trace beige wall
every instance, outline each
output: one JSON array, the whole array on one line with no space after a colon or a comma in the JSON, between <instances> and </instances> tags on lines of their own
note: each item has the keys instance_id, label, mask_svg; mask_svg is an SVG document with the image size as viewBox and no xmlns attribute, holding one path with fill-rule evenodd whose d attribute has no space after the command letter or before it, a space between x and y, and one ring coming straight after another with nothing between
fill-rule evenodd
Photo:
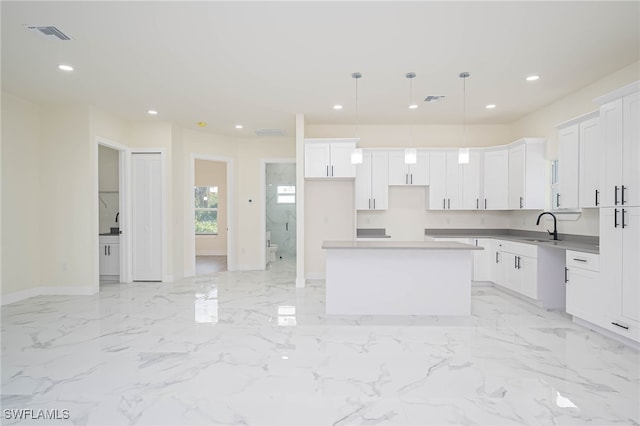
<instances>
[{"instance_id":1,"label":"beige wall","mask_svg":"<svg viewBox=\"0 0 640 426\"><path fill-rule=\"evenodd\" d=\"M325 253L321 246L323 241L334 240L352 240L355 235L355 204L354 181L339 180L335 181L317 180L305 180L305 211L304 215L305 227L305 278L316 279L325 278Z\"/></svg>"},{"instance_id":2,"label":"beige wall","mask_svg":"<svg viewBox=\"0 0 640 426\"><path fill-rule=\"evenodd\" d=\"M196 255L227 255L227 168L225 162L201 160L195 159L195 186L218 186L218 235L195 235L196 249Z\"/></svg>"},{"instance_id":3,"label":"beige wall","mask_svg":"<svg viewBox=\"0 0 640 426\"><path fill-rule=\"evenodd\" d=\"M413 137L410 137L410 125L359 125L358 132L360 140L358 147L458 147L462 145L463 135L463 127L459 125L418 125L412 126ZM507 125L497 124L499 125L471 125L467 127L467 145L471 147L481 147L506 144L513 141L511 128ZM330 137L334 138L347 137L354 137L356 133L355 127L351 125L305 125L305 138L311 138Z\"/></svg>"},{"instance_id":4,"label":"beige wall","mask_svg":"<svg viewBox=\"0 0 640 426\"><path fill-rule=\"evenodd\" d=\"M33 289L41 285L40 267L41 251L41 213L49 208L41 199L40 144L40 131L41 109L35 104L2 92L2 163L1 167L2 203L2 295Z\"/></svg>"}]
</instances>

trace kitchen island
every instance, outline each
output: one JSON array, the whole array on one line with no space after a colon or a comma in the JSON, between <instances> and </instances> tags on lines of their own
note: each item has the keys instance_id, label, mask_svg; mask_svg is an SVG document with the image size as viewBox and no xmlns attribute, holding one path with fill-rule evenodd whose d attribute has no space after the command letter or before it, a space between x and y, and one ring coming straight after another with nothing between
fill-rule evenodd
<instances>
[{"instance_id":1,"label":"kitchen island","mask_svg":"<svg viewBox=\"0 0 640 426\"><path fill-rule=\"evenodd\" d=\"M470 315L471 285L473 262L472 250L483 250L473 245L455 242L341 241L325 241L321 247L326 250L326 313L338 315Z\"/></svg>"}]
</instances>

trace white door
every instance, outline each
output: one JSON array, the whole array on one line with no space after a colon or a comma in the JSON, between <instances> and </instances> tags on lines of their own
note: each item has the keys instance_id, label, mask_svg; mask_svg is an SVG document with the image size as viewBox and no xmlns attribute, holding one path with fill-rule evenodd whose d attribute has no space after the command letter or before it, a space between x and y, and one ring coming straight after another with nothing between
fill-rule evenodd
<instances>
[{"instance_id":1,"label":"white door","mask_svg":"<svg viewBox=\"0 0 640 426\"><path fill-rule=\"evenodd\" d=\"M622 208L621 226L624 226L622 233L623 242L622 251L622 313L624 317L629 318L636 321L640 321L640 250L640 207Z\"/></svg>"},{"instance_id":2,"label":"white door","mask_svg":"<svg viewBox=\"0 0 640 426\"><path fill-rule=\"evenodd\" d=\"M132 155L132 251L133 281L162 281L162 276L162 197L161 154L157 153L133 154Z\"/></svg>"},{"instance_id":3,"label":"white door","mask_svg":"<svg viewBox=\"0 0 640 426\"><path fill-rule=\"evenodd\" d=\"M413 185L429 185L429 162L430 156L429 152L421 150L417 150L417 156L416 163L409 167L409 183Z\"/></svg>"},{"instance_id":4,"label":"white door","mask_svg":"<svg viewBox=\"0 0 640 426\"><path fill-rule=\"evenodd\" d=\"M376 210L383 210L388 209L388 203L389 199L388 195L389 177L389 160L388 153L384 151L373 151L371 154L371 185L372 207Z\"/></svg>"},{"instance_id":5,"label":"white door","mask_svg":"<svg viewBox=\"0 0 640 426\"><path fill-rule=\"evenodd\" d=\"M459 159L458 152L446 152L446 187L447 209L457 210L462 209L462 171L461 166L459 163Z\"/></svg>"},{"instance_id":6,"label":"white door","mask_svg":"<svg viewBox=\"0 0 640 426\"><path fill-rule=\"evenodd\" d=\"M405 185L409 184L409 176L407 164L405 164L405 155L404 151L398 150L389 151L389 185Z\"/></svg>"},{"instance_id":7,"label":"white door","mask_svg":"<svg viewBox=\"0 0 640 426\"><path fill-rule=\"evenodd\" d=\"M580 144L579 148L580 154L580 161L579 170L580 178L579 187L580 195L579 199L580 207L595 207L599 206L600 196L600 162L602 161L601 154L601 137L599 123L599 118L594 118L580 123Z\"/></svg>"},{"instance_id":8,"label":"white door","mask_svg":"<svg viewBox=\"0 0 640 426\"><path fill-rule=\"evenodd\" d=\"M481 208L489 210L503 210L508 208L509 166L509 150L504 150L484 152L483 176L484 202Z\"/></svg>"},{"instance_id":9,"label":"white door","mask_svg":"<svg viewBox=\"0 0 640 426\"><path fill-rule=\"evenodd\" d=\"M328 143L305 143L305 177L311 178L318 177L326 177L330 176L329 166L330 156L330 148Z\"/></svg>"},{"instance_id":10,"label":"white door","mask_svg":"<svg viewBox=\"0 0 640 426\"><path fill-rule=\"evenodd\" d=\"M508 162L509 166L509 189L508 208L514 210L521 209L524 207L525 187L525 145L519 145L509 150L509 158Z\"/></svg>"},{"instance_id":11,"label":"white door","mask_svg":"<svg viewBox=\"0 0 640 426\"><path fill-rule=\"evenodd\" d=\"M622 147L622 128L623 124L622 99L618 99L600 107L600 124L602 135L603 150L602 151L602 185L600 194L602 207L608 207L620 204L620 187L622 184L622 160L623 156Z\"/></svg>"},{"instance_id":12,"label":"white door","mask_svg":"<svg viewBox=\"0 0 640 426\"><path fill-rule=\"evenodd\" d=\"M621 208L602 208L599 210L600 218L600 265L601 275L607 283L608 290L604 296L606 304L606 311L617 318L621 314L622 304L623 256L622 252L623 238L623 229L621 226Z\"/></svg>"},{"instance_id":13,"label":"white door","mask_svg":"<svg viewBox=\"0 0 640 426\"><path fill-rule=\"evenodd\" d=\"M351 161L351 155L356 147L355 143L332 143L330 146L330 165L329 176L334 177L355 177L356 173L355 166Z\"/></svg>"},{"instance_id":14,"label":"white door","mask_svg":"<svg viewBox=\"0 0 640 426\"><path fill-rule=\"evenodd\" d=\"M466 210L477 210L483 208L480 202L480 186L481 182L480 177L480 153L477 151L470 151L469 156L469 163L460 165L462 172L462 208Z\"/></svg>"},{"instance_id":15,"label":"white door","mask_svg":"<svg viewBox=\"0 0 640 426\"><path fill-rule=\"evenodd\" d=\"M355 194L356 201L355 202L357 210L368 210L372 209L371 191L372 171L372 152L363 152L363 162L356 165Z\"/></svg>"},{"instance_id":16,"label":"white door","mask_svg":"<svg viewBox=\"0 0 640 426\"><path fill-rule=\"evenodd\" d=\"M446 152L431 152L430 157L429 184L429 209L434 210L443 210L447 208L446 199Z\"/></svg>"},{"instance_id":17,"label":"white door","mask_svg":"<svg viewBox=\"0 0 640 426\"><path fill-rule=\"evenodd\" d=\"M556 204L558 208L565 209L573 209L578 207L579 179L579 125L575 124L559 131L558 140L559 145L558 160L558 178L559 190L556 196Z\"/></svg>"},{"instance_id":18,"label":"white door","mask_svg":"<svg viewBox=\"0 0 640 426\"><path fill-rule=\"evenodd\" d=\"M637 92L623 98L623 118L624 122L623 135L623 184L625 185L624 194L624 206L640 206L640 105L640 93Z\"/></svg>"}]
</instances>

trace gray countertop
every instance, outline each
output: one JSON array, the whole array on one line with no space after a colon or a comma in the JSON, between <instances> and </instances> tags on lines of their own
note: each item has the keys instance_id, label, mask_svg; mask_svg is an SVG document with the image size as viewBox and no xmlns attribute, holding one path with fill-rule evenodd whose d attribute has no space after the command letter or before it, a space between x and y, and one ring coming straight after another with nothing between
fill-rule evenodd
<instances>
[{"instance_id":1,"label":"gray countertop","mask_svg":"<svg viewBox=\"0 0 640 426\"><path fill-rule=\"evenodd\" d=\"M467 244L455 242L438 242L432 241L418 242L412 241L408 242L398 241L324 241L322 245L322 249L387 249L400 250L404 249L415 250L483 250L483 248Z\"/></svg>"},{"instance_id":2,"label":"gray countertop","mask_svg":"<svg viewBox=\"0 0 640 426\"><path fill-rule=\"evenodd\" d=\"M551 240L549 234L545 232L526 231L507 229L425 229L425 236L436 238L488 238L504 240L537 245L541 247L548 247L560 249L580 251L590 253L599 254L599 237L569 234L559 234L559 241Z\"/></svg>"}]
</instances>

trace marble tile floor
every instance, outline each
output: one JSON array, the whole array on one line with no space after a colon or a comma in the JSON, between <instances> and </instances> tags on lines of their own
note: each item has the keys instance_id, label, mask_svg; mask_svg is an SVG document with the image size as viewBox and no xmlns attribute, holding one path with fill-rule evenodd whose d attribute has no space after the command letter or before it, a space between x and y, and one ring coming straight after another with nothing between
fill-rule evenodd
<instances>
[{"instance_id":1,"label":"marble tile floor","mask_svg":"<svg viewBox=\"0 0 640 426\"><path fill-rule=\"evenodd\" d=\"M2 424L145 425L463 425L637 425L640 421L640 353L573 323L564 314L544 310L491 287L473 288L472 317L333 317L324 315L324 284L320 281L298 290L294 286L293 262L274 262L266 272L224 272L173 283L141 283L104 286L97 296L41 296L2 307ZM69 419L18 421L14 409L32 410L32 417L46 411Z\"/></svg>"},{"instance_id":2,"label":"marble tile floor","mask_svg":"<svg viewBox=\"0 0 640 426\"><path fill-rule=\"evenodd\" d=\"M196 256L196 274L197 276L219 272L227 271L227 256Z\"/></svg>"}]
</instances>

